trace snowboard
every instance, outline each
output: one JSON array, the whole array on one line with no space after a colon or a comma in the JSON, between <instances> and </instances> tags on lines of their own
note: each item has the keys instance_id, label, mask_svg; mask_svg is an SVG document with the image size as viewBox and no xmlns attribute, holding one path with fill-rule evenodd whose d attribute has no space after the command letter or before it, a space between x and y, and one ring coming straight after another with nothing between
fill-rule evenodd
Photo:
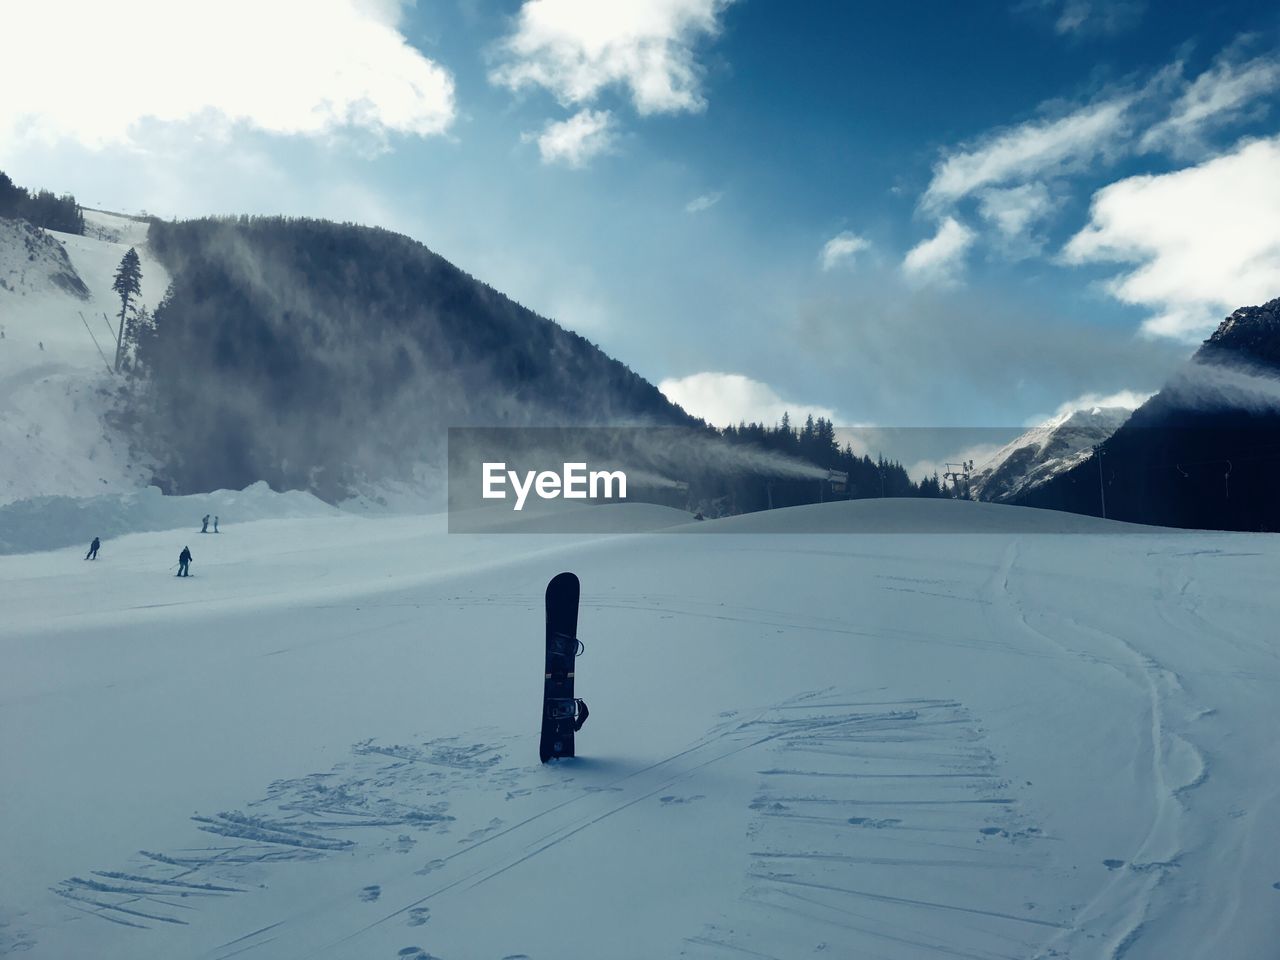
<instances>
[{"instance_id":1,"label":"snowboard","mask_svg":"<svg viewBox=\"0 0 1280 960\"><path fill-rule=\"evenodd\" d=\"M581 647L576 635L580 587L579 580L572 572L557 574L548 584L545 596L545 674L540 749L541 762L546 763L549 759L574 756L574 724L576 712L576 701L574 695L574 677L575 661Z\"/></svg>"}]
</instances>

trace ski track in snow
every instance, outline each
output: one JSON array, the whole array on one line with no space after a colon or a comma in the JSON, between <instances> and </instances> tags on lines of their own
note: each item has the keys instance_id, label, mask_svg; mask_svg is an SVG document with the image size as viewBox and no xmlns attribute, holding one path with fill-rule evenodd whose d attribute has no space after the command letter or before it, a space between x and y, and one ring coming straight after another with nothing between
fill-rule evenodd
<instances>
[{"instance_id":1,"label":"ski track in snow","mask_svg":"<svg viewBox=\"0 0 1280 960\"><path fill-rule=\"evenodd\" d=\"M1098 949L1093 941L1104 941L1103 956L1120 960L1141 934L1156 890L1170 871L1177 870L1182 852L1182 793L1202 784L1209 774L1204 755L1186 738L1185 731L1192 714L1186 704L1179 676L1117 635L1080 621L1077 616L1055 616L1040 608L1040 617L1054 616L1054 631L1043 629L1032 621L1011 582L1019 557L1019 544L1016 540L1007 547L1004 560L988 588L1000 601L1003 608L1029 636L1066 654L1120 674L1145 698L1149 729L1140 754L1134 758L1135 766L1149 766L1151 787L1149 829L1124 860L1107 861L1113 875L1082 908L1073 922L1041 948L1038 957L1073 956ZM1170 623L1165 593L1157 595L1156 611L1164 622ZM1069 641L1054 635L1067 632Z\"/></svg>"},{"instance_id":2,"label":"ski track in snow","mask_svg":"<svg viewBox=\"0 0 1280 960\"><path fill-rule=\"evenodd\" d=\"M1215 909L1195 914L1206 944L1230 944L1239 911L1258 909L1258 869L1245 863L1268 837L1280 796L1270 785L1222 814L1222 780L1239 783L1239 757L1223 757L1218 708L1230 713L1223 691L1272 693L1277 648L1213 607L1240 601L1209 593L1205 564L1237 564L1249 551L1159 548L1154 562L1114 583L1077 563L1056 566L1054 542L1014 538L933 565L918 555L803 548L799 540L768 544L769 571L795 553L877 561L844 607L779 601L761 590L725 595L606 589L588 594L581 605L598 638L627 625L608 655L626 663L628 638L679 619L700 635L731 637L734 647L687 651L704 671L729 649L742 651L744 674L767 668L775 645L803 637L817 658L852 649L844 662L879 679L860 688L846 682L777 700L828 680L829 674L762 687L765 706L750 706L743 679L730 676L717 693L721 722L678 749L687 728L674 726L663 755L630 744L619 758L585 757L544 767L531 760L533 736L444 722L462 735L359 740L325 771L270 783L254 801L231 799L191 812L187 842L167 838L122 861L73 865L53 887L74 943L92 923L116 952L228 960L233 957L543 957L555 934L486 938L484 912L522 897L553 904L547 877L591 860L590 885L611 886L631 879L606 853L614 842L695 878L694 906L645 877L632 885L632 936L662 923L669 954L691 958L824 956L1127 959L1163 955L1191 897L1212 897ZM428 610L449 630L538 619L542 598L530 590L496 591L464 581L361 597L352 602L373 619L257 654L292 656L359 637L379 659L401 648L386 641L419 628ZM0 914L0 954L24 952L42 938L11 913ZM1062 736L1086 739L1065 752L1092 781L1060 790L1075 772L1045 777L1061 750L1054 725L1064 719ZM308 599L300 609L338 616L353 605ZM750 557L766 553L742 541L716 548ZM915 666L931 657L947 658L920 683ZM946 671L957 664L971 673L950 690ZM1031 737L1014 728L1009 717L1036 724ZM1187 656L1204 645L1230 656ZM1204 875L1224 881L1200 893ZM1200 873L1206 856L1220 872Z\"/></svg>"},{"instance_id":3,"label":"ski track in snow","mask_svg":"<svg viewBox=\"0 0 1280 960\"><path fill-rule=\"evenodd\" d=\"M1023 885L1041 860L1036 847L1049 840L1025 816L968 710L953 700L868 701L827 690L804 695L746 718L732 717L681 752L599 784L581 786L573 776L535 788L523 787L531 768L510 765L506 754L517 744L439 739L410 744L357 743L348 758L329 772L272 784L265 797L239 810L192 816L195 827L230 843L140 854L122 870L97 870L61 881L52 891L89 916L141 930L189 924L230 897L250 897L274 876L310 861L357 852L385 865L387 854L412 855L412 865L350 894L380 907L411 889L429 888L336 940L310 947L298 956L350 955L363 934L389 923L423 928L449 909L450 897L484 886L562 844L589 841L591 828L648 801L677 810L703 799L698 780L719 765L738 764L757 771L758 792L745 798L750 856L737 897L760 909L758 928L688 930L682 955L697 957L750 951L771 938L776 913L801 918L840 954L892 944L955 956L989 957L1032 948L1041 934L1061 927L1067 918L1039 911L1024 895L1015 905L967 902L960 896L966 871L1003 871ZM210 960L246 955L294 956L286 944L325 904L263 926L200 954ZM919 911L953 913L964 918L961 937L948 945L914 931ZM468 813L468 790L505 796L504 818ZM926 875L946 881L920 885ZM559 767L572 774L573 760Z\"/></svg>"}]
</instances>

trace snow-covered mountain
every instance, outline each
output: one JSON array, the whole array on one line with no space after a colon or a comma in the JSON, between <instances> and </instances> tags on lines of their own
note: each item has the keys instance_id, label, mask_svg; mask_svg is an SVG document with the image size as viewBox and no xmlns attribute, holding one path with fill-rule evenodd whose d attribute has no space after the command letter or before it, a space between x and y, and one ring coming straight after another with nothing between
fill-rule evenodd
<instances>
[{"instance_id":1,"label":"snow-covered mountain","mask_svg":"<svg viewBox=\"0 0 1280 960\"><path fill-rule=\"evenodd\" d=\"M190 493L266 480L274 489L306 489L331 502L342 502L367 481L406 480L421 463L442 463L447 428L466 426L689 425L694 421L652 384L584 338L519 304L412 238L374 227L280 216L153 223L149 243L173 276L172 294L156 312L154 328L139 343L138 354L148 373L147 392L129 406L162 464L157 480L167 492Z\"/></svg>"},{"instance_id":2,"label":"snow-covered mountain","mask_svg":"<svg viewBox=\"0 0 1280 960\"><path fill-rule=\"evenodd\" d=\"M106 417L116 381L106 366L114 351L112 324L117 322L121 302L111 288L115 271L128 248L135 247L142 261L142 304L155 308L169 283L166 272L149 253L146 222L123 216L85 210L86 236L45 231L20 220L0 220L0 415L0 505L35 496L89 496L136 491L146 486L151 468Z\"/></svg>"},{"instance_id":3,"label":"snow-covered mountain","mask_svg":"<svg viewBox=\"0 0 1280 960\"><path fill-rule=\"evenodd\" d=\"M976 499L994 501L1010 500L1044 483L1088 458L1094 446L1106 440L1124 423L1133 411L1122 407L1095 407L1066 412L1029 430L997 451L975 467L972 491Z\"/></svg>"},{"instance_id":4,"label":"snow-covered mountain","mask_svg":"<svg viewBox=\"0 0 1280 960\"><path fill-rule=\"evenodd\" d=\"M1082 457L1079 463L1015 497L1018 504L1067 510L1144 523L1207 529L1280 530L1280 498L1276 495L1275 472L1280 460L1280 298L1260 305L1240 308L1227 317L1187 362L1170 376L1160 390L1133 412L1101 448L1102 467L1090 456Z\"/></svg>"}]
</instances>

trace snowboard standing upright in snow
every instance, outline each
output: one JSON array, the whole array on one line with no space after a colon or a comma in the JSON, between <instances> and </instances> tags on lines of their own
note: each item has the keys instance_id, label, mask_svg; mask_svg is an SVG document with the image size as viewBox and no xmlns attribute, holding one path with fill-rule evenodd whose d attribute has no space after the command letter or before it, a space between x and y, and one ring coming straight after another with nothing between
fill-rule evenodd
<instances>
[{"instance_id":1,"label":"snowboard standing upright in snow","mask_svg":"<svg viewBox=\"0 0 1280 960\"><path fill-rule=\"evenodd\" d=\"M574 697L574 680L575 660L582 647L576 636L580 588L579 579L572 573L566 572L558 575L549 582L545 595L546 635L544 693L540 748L540 757L543 763L552 758L574 757L574 735L578 704Z\"/></svg>"}]
</instances>

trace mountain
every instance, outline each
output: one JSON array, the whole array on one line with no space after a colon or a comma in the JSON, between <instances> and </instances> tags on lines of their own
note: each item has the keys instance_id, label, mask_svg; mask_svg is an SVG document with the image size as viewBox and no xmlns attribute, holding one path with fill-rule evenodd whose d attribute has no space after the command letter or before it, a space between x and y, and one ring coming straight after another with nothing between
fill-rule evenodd
<instances>
[{"instance_id":1,"label":"mountain","mask_svg":"<svg viewBox=\"0 0 1280 960\"><path fill-rule=\"evenodd\" d=\"M1260 306L1241 308L1226 318L1198 350L1195 359L1200 362L1213 362L1230 363L1237 360L1245 360L1280 370L1280 297Z\"/></svg>"},{"instance_id":2,"label":"mountain","mask_svg":"<svg viewBox=\"0 0 1280 960\"><path fill-rule=\"evenodd\" d=\"M141 257L143 274L140 304L155 306L169 281L146 247L147 224L133 219L84 210L86 236L43 229L22 220L0 218L0 505L37 496L88 497L129 493L146 488L153 465L110 420L117 381L108 370L106 359L112 356L120 300L111 289L113 274L127 250L134 246Z\"/></svg>"},{"instance_id":3,"label":"mountain","mask_svg":"<svg viewBox=\"0 0 1280 960\"><path fill-rule=\"evenodd\" d=\"M1242 308L1227 317L1181 369L1101 446L1101 451L1048 482L1013 498L1017 503L1168 526L1236 530L1280 530L1280 497L1276 497L1274 475L1280 467L1280 298L1259 306Z\"/></svg>"},{"instance_id":4,"label":"mountain","mask_svg":"<svg viewBox=\"0 0 1280 960\"><path fill-rule=\"evenodd\" d=\"M902 467L838 449L831 424L819 418L798 430L749 425L719 433L671 403L655 386L586 340L511 300L413 240L385 230L315 220L243 217L167 223L85 209L83 235L62 234L10 220L0 231L0 308L10 338L0 346L0 438L9 457L0 470L0 505L29 498L128 496L153 483L167 494L195 495L265 483L273 490L305 490L329 502L380 509L443 507L449 452L477 452L477 430L447 443L451 427L645 427L624 436L613 429L572 436L573 456L546 446L552 432L528 433L513 448L544 463L604 458L646 480L634 493L715 515L811 502L830 497L828 467L848 474L847 496L929 496L927 485L914 488ZM122 371L112 371L121 301L112 289L112 276L130 249L140 257L143 284L125 324Z\"/></svg>"},{"instance_id":5,"label":"mountain","mask_svg":"<svg viewBox=\"0 0 1280 960\"><path fill-rule=\"evenodd\" d=\"M147 375L145 388L131 392L126 415L162 465L156 477L165 491L185 493L266 481L275 489L307 489L330 501L345 498L363 481L409 477L423 462L440 459L446 427L620 424L686 425L696 423L647 381L591 344L465 273L418 242L382 229L306 219L241 218L151 224L149 245L173 279L171 291L139 333L136 358Z\"/></svg>"},{"instance_id":6,"label":"mountain","mask_svg":"<svg viewBox=\"0 0 1280 960\"><path fill-rule=\"evenodd\" d=\"M1089 457L1093 447L1110 437L1128 419L1131 410L1119 407L1093 407L1063 414L1031 429L1000 449L975 469L971 486L973 497L980 500L1001 501L1014 499L1070 469Z\"/></svg>"}]
</instances>

